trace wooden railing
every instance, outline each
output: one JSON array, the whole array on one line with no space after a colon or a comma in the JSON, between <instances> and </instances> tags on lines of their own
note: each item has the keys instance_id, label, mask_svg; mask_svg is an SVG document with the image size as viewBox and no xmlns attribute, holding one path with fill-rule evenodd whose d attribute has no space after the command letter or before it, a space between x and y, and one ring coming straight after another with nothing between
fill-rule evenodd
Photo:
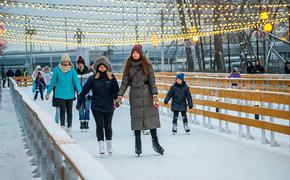
<instances>
[{"instance_id":1,"label":"wooden railing","mask_svg":"<svg viewBox=\"0 0 290 180\"><path fill-rule=\"evenodd\" d=\"M241 77L244 78L262 79L290 79L290 74L241 74ZM206 73L188 72L181 72L183 73L187 76L202 77L217 77L224 78L228 77L229 73ZM157 72L156 75L167 76L174 76L178 73L181 73L179 72Z\"/></svg>"},{"instance_id":2,"label":"wooden railing","mask_svg":"<svg viewBox=\"0 0 290 180\"><path fill-rule=\"evenodd\" d=\"M14 77L14 79L19 87L23 87L32 86L33 84L33 80L31 76L25 76L23 77Z\"/></svg>"},{"instance_id":3,"label":"wooden railing","mask_svg":"<svg viewBox=\"0 0 290 180\"><path fill-rule=\"evenodd\" d=\"M247 126L247 137L251 136L249 127L253 127L262 129L262 140L266 143L265 130L269 130L271 133L270 141L272 146L275 146L274 132L290 135L290 94L286 93L281 93L260 91L238 90L234 89L214 88L199 87L191 86L190 90L193 96L193 103L195 107L193 109L189 109L188 112L195 115L199 115L203 117L208 117L209 119L206 125L205 118L202 125L212 127L210 118L217 119L217 120L239 124L239 134L243 134L241 125ZM168 108L171 106L162 103L163 99L171 86L167 84L157 84L160 93L159 98L161 98L161 106ZM226 126L226 131L228 131L228 126ZM222 129L221 124L220 125L219 129ZM235 113L227 113L230 111ZM283 110L279 107L285 108ZM197 108L198 106L202 108Z\"/></svg>"},{"instance_id":4,"label":"wooden railing","mask_svg":"<svg viewBox=\"0 0 290 180\"><path fill-rule=\"evenodd\" d=\"M190 118L194 124L199 124L201 123L196 121L196 116L202 116L202 126L204 127L213 128L212 119L216 119L218 122L218 127L220 132L232 132L229 128L229 123L233 123L238 124L238 133L240 137L244 137L243 126L246 126L246 135L247 139L251 139L253 137L251 134L251 127L261 129L262 143L266 144L268 141L266 135L266 130L270 131L270 140L271 146L276 146L277 144L275 140L275 133L280 133L290 135L290 95L289 93L246 90L224 88L210 87L191 86L190 91L192 94L194 107L192 109L188 109L188 113L192 114L195 117L190 116ZM163 101L171 85L163 83L157 83L157 87L159 91L159 95L161 110L162 113L164 108L168 109L164 114L169 114L170 104L164 104ZM128 99L128 90L124 97ZM290 136L289 137L289 151L290 149ZM224 127L222 126L224 121Z\"/></svg>"},{"instance_id":5,"label":"wooden railing","mask_svg":"<svg viewBox=\"0 0 290 180\"><path fill-rule=\"evenodd\" d=\"M185 80L186 80L187 84L191 86L212 87L226 88L230 88L246 90L257 90L264 91L283 92L290 93L290 79L262 79L240 78L229 78L207 77L198 77L186 76ZM175 81L175 76L156 75L156 82L160 83L173 84ZM122 75L118 74L116 75L117 79L121 79Z\"/></svg>"}]
</instances>

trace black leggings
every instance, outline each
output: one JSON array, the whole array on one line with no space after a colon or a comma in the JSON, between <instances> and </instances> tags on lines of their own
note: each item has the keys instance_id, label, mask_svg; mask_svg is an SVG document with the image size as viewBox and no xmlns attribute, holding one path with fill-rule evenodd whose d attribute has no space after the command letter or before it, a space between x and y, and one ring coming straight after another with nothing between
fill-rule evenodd
<instances>
[{"instance_id":1,"label":"black leggings","mask_svg":"<svg viewBox=\"0 0 290 180\"><path fill-rule=\"evenodd\" d=\"M151 133L152 140L158 141L157 131L156 127L155 129L150 129L150 133ZM141 130L134 130L135 136L135 140L137 141L141 141Z\"/></svg>"},{"instance_id":2,"label":"black leggings","mask_svg":"<svg viewBox=\"0 0 290 180\"><path fill-rule=\"evenodd\" d=\"M98 141L104 141L104 131L105 129L105 134L106 140L112 140L112 123L113 113L115 112L109 112L107 113L94 110L92 110L93 115L96 123L96 134Z\"/></svg>"},{"instance_id":3,"label":"black leggings","mask_svg":"<svg viewBox=\"0 0 290 180\"><path fill-rule=\"evenodd\" d=\"M182 117L183 121L183 124L187 124L188 122L186 111L174 111L173 122L173 124L177 124L178 116L179 112L181 112Z\"/></svg>"},{"instance_id":4,"label":"black leggings","mask_svg":"<svg viewBox=\"0 0 290 180\"><path fill-rule=\"evenodd\" d=\"M67 126L68 128L72 126L72 110L73 100L71 99L72 100L57 99L58 104L60 109L60 116L61 126L65 126L65 111L67 114L67 124L68 124Z\"/></svg>"}]
</instances>

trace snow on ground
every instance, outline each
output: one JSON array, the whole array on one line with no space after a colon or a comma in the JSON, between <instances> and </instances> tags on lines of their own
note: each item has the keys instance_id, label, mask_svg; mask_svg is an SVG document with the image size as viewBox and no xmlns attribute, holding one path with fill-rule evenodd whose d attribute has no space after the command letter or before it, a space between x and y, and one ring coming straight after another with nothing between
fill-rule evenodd
<instances>
[{"instance_id":1,"label":"snow on ground","mask_svg":"<svg viewBox=\"0 0 290 180\"><path fill-rule=\"evenodd\" d=\"M147 135L142 136L143 153L141 157L137 157L134 153L134 137L130 127L129 106L125 105L115 111L113 122L113 142L114 154L110 157L108 156L102 157L98 155L98 151L97 140L95 134L95 124L93 118L91 119L89 132L81 132L79 128L78 111L74 109L73 120L73 138L99 161L118 179L130 180L137 179L141 180L156 179L160 180L164 179L168 180L185 179L212 180L212 179L235 180L253 180L259 179L264 180L271 179L284 180L290 178L290 153L288 149L288 136L283 136L281 140L281 146L272 148L268 145L262 145L259 140L247 140L244 138L238 138L237 129L237 125L231 124L232 134L218 133L217 127L215 130L209 130L200 126L190 125L191 129L190 135L186 135L183 129L181 121L179 121L178 135L171 135L171 124L172 118L161 114L161 121L162 127L158 129L160 144L165 148L165 155L161 156L154 152L151 143L151 138ZM51 101L42 101L39 99L34 101L54 118L54 114L55 110L51 107ZM260 137L260 131L251 127L253 136ZM31 88L23 88L26 93L32 98ZM200 123L202 118L197 118Z\"/></svg>"},{"instance_id":2,"label":"snow on ground","mask_svg":"<svg viewBox=\"0 0 290 180\"><path fill-rule=\"evenodd\" d=\"M8 88L3 88L1 93L0 104L0 179L18 180L22 179L23 180L34 179L32 173L36 167L34 166L30 166L31 157L27 156L26 151L24 148L24 144L22 140L23 138L21 135L20 126L15 112L10 93Z\"/></svg>"}]
</instances>

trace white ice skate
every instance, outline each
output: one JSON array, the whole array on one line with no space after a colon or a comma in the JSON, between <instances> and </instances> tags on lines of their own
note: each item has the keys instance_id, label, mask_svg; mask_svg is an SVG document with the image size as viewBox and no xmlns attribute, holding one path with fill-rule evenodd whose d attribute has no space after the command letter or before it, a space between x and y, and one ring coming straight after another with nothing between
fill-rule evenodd
<instances>
[{"instance_id":1,"label":"white ice skate","mask_svg":"<svg viewBox=\"0 0 290 180\"><path fill-rule=\"evenodd\" d=\"M110 155L112 155L113 151L112 146L112 140L107 140L106 143L107 153Z\"/></svg>"},{"instance_id":2,"label":"white ice skate","mask_svg":"<svg viewBox=\"0 0 290 180\"><path fill-rule=\"evenodd\" d=\"M190 129L187 123L184 124L184 129L187 134L189 134L190 130Z\"/></svg>"},{"instance_id":3,"label":"white ice skate","mask_svg":"<svg viewBox=\"0 0 290 180\"><path fill-rule=\"evenodd\" d=\"M98 141L99 147L99 153L100 155L104 155L105 153L105 148L104 141Z\"/></svg>"},{"instance_id":4,"label":"white ice skate","mask_svg":"<svg viewBox=\"0 0 290 180\"><path fill-rule=\"evenodd\" d=\"M177 132L177 124L173 124L172 130L172 134L175 135Z\"/></svg>"}]
</instances>

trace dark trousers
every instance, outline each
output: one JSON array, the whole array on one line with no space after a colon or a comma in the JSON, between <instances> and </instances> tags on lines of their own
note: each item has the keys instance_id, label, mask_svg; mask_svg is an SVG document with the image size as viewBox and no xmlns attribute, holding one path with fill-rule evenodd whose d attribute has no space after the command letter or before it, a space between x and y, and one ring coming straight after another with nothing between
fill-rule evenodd
<instances>
[{"instance_id":1,"label":"dark trousers","mask_svg":"<svg viewBox=\"0 0 290 180\"><path fill-rule=\"evenodd\" d=\"M61 126L65 126L65 111L67 114L67 125L68 123L67 127L71 127L72 125L72 111L73 101L72 99L68 100L61 99L57 99L58 104L60 109L60 116Z\"/></svg>"},{"instance_id":2,"label":"dark trousers","mask_svg":"<svg viewBox=\"0 0 290 180\"><path fill-rule=\"evenodd\" d=\"M3 78L3 87L5 87L6 82L6 78Z\"/></svg>"},{"instance_id":3,"label":"dark trousers","mask_svg":"<svg viewBox=\"0 0 290 180\"><path fill-rule=\"evenodd\" d=\"M113 113L115 112L109 112L107 113L94 110L92 110L93 115L96 123L96 134L98 141L104 141L104 130L105 132L105 136L106 140L112 140L112 123Z\"/></svg>"},{"instance_id":4,"label":"dark trousers","mask_svg":"<svg viewBox=\"0 0 290 180\"><path fill-rule=\"evenodd\" d=\"M172 112L174 113L173 120L173 124L177 124L177 123L179 112L181 112L182 117L183 121L183 124L189 123L188 122L186 111L177 111Z\"/></svg>"},{"instance_id":5,"label":"dark trousers","mask_svg":"<svg viewBox=\"0 0 290 180\"><path fill-rule=\"evenodd\" d=\"M151 133L152 140L158 141L157 131L156 127L155 129L150 129L150 133ZM135 140L136 142L140 142L141 140L141 130L135 130L134 132L135 136Z\"/></svg>"},{"instance_id":6,"label":"dark trousers","mask_svg":"<svg viewBox=\"0 0 290 180\"><path fill-rule=\"evenodd\" d=\"M45 99L43 97L43 93L42 89L38 89L40 90L36 90L34 98L34 100L36 100L38 96L38 94L39 92L42 100Z\"/></svg>"}]
</instances>

